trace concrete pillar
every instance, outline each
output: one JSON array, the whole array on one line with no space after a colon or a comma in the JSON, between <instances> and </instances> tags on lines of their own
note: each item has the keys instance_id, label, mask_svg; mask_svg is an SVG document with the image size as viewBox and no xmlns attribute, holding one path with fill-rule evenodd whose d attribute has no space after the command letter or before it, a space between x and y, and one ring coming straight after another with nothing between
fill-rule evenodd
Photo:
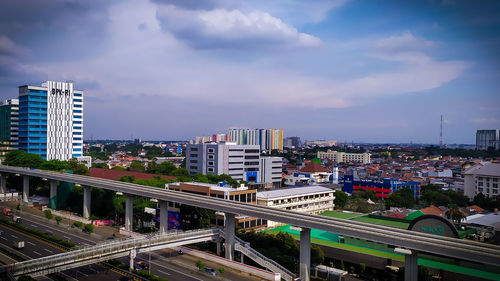
<instances>
[{"instance_id":1,"label":"concrete pillar","mask_svg":"<svg viewBox=\"0 0 500 281\"><path fill-rule=\"evenodd\" d=\"M23 176L23 190L22 201L25 205L26 204L28 203L29 193L29 176L25 176L27 175Z\"/></svg>"},{"instance_id":2,"label":"concrete pillar","mask_svg":"<svg viewBox=\"0 0 500 281\"><path fill-rule=\"evenodd\" d=\"M57 181L53 180L50 180L50 190L49 207L52 209L57 209Z\"/></svg>"},{"instance_id":3,"label":"concrete pillar","mask_svg":"<svg viewBox=\"0 0 500 281\"><path fill-rule=\"evenodd\" d=\"M83 217L87 219L90 217L91 209L91 190L89 186L83 186Z\"/></svg>"},{"instance_id":4,"label":"concrete pillar","mask_svg":"<svg viewBox=\"0 0 500 281\"><path fill-rule=\"evenodd\" d=\"M222 241L221 243L220 239L216 241L216 247L217 245L216 250L217 257L218 256L222 255L221 254L221 245Z\"/></svg>"},{"instance_id":5,"label":"concrete pillar","mask_svg":"<svg viewBox=\"0 0 500 281\"><path fill-rule=\"evenodd\" d=\"M137 254L135 249L134 249L130 251L129 256L129 270L131 273L134 268L134 260L136 256L136 254Z\"/></svg>"},{"instance_id":6,"label":"concrete pillar","mask_svg":"<svg viewBox=\"0 0 500 281\"><path fill-rule=\"evenodd\" d=\"M159 200L160 214L160 225L159 232L162 233L167 233L168 231L168 201Z\"/></svg>"},{"instance_id":7,"label":"concrete pillar","mask_svg":"<svg viewBox=\"0 0 500 281\"><path fill-rule=\"evenodd\" d=\"M310 281L310 246L311 230L308 228L302 228L301 232L300 233L300 263L299 261L300 277L301 281Z\"/></svg>"},{"instance_id":8,"label":"concrete pillar","mask_svg":"<svg viewBox=\"0 0 500 281\"><path fill-rule=\"evenodd\" d=\"M234 259L234 246L235 224L235 214L227 213L225 213L225 258L230 260L233 261Z\"/></svg>"},{"instance_id":9,"label":"concrete pillar","mask_svg":"<svg viewBox=\"0 0 500 281\"><path fill-rule=\"evenodd\" d=\"M417 251L411 250L413 252L410 254L406 254L405 257L405 273L404 271L405 277L404 281L417 281L418 279L418 255Z\"/></svg>"},{"instance_id":10,"label":"concrete pillar","mask_svg":"<svg viewBox=\"0 0 500 281\"><path fill-rule=\"evenodd\" d=\"M2 173L0 175L0 193L5 194L6 192L6 174Z\"/></svg>"},{"instance_id":11,"label":"concrete pillar","mask_svg":"<svg viewBox=\"0 0 500 281\"><path fill-rule=\"evenodd\" d=\"M244 254L240 252L241 258L241 263L244 264L244 257L245 255Z\"/></svg>"},{"instance_id":12,"label":"concrete pillar","mask_svg":"<svg viewBox=\"0 0 500 281\"><path fill-rule=\"evenodd\" d=\"M127 194L126 195L125 217L125 229L129 231L132 231L133 229L133 195Z\"/></svg>"}]
</instances>

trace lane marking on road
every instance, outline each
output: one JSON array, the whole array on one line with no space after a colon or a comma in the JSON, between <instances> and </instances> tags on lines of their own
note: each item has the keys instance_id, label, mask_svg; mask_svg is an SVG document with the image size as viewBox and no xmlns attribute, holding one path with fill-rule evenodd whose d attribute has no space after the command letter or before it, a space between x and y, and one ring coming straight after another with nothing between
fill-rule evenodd
<instances>
[{"instance_id":1,"label":"lane marking on road","mask_svg":"<svg viewBox=\"0 0 500 281\"><path fill-rule=\"evenodd\" d=\"M46 251L50 253L52 253L54 252L48 249L43 249Z\"/></svg>"},{"instance_id":2,"label":"lane marking on road","mask_svg":"<svg viewBox=\"0 0 500 281\"><path fill-rule=\"evenodd\" d=\"M17 239L20 238L18 236L11 234L9 235Z\"/></svg>"},{"instance_id":3,"label":"lane marking on road","mask_svg":"<svg viewBox=\"0 0 500 281\"><path fill-rule=\"evenodd\" d=\"M30 219L25 219L25 220L30 222L33 227L38 227L44 229L46 228L52 231L57 232L63 233L67 235L69 235L67 236L63 236L67 239L70 240L69 236L72 236L79 239L87 241L93 244L96 244L96 241L92 241L92 240L81 237L72 233L65 232L64 230L56 228L54 228L50 226L41 224Z\"/></svg>"},{"instance_id":4,"label":"lane marking on road","mask_svg":"<svg viewBox=\"0 0 500 281\"><path fill-rule=\"evenodd\" d=\"M175 272L188 277L192 279L199 280L199 281L203 281L203 280L188 274L182 272L171 268L166 266L157 264L157 265L161 266L167 269ZM156 263L151 262L154 264L156 264Z\"/></svg>"},{"instance_id":5,"label":"lane marking on road","mask_svg":"<svg viewBox=\"0 0 500 281\"><path fill-rule=\"evenodd\" d=\"M32 227L38 227L36 225L32 224L29 225Z\"/></svg>"},{"instance_id":6,"label":"lane marking on road","mask_svg":"<svg viewBox=\"0 0 500 281\"><path fill-rule=\"evenodd\" d=\"M77 270L77 274L80 274L84 276L84 277L88 277L89 276L81 271Z\"/></svg>"},{"instance_id":7,"label":"lane marking on road","mask_svg":"<svg viewBox=\"0 0 500 281\"><path fill-rule=\"evenodd\" d=\"M158 269L157 271L163 274L169 276L167 275L171 275L171 274Z\"/></svg>"},{"instance_id":8,"label":"lane marking on road","mask_svg":"<svg viewBox=\"0 0 500 281\"><path fill-rule=\"evenodd\" d=\"M38 252L34 251L32 252L41 256L42 254Z\"/></svg>"},{"instance_id":9,"label":"lane marking on road","mask_svg":"<svg viewBox=\"0 0 500 281\"><path fill-rule=\"evenodd\" d=\"M1 239L6 240L8 240L4 237L0 237Z\"/></svg>"},{"instance_id":10,"label":"lane marking on road","mask_svg":"<svg viewBox=\"0 0 500 281\"><path fill-rule=\"evenodd\" d=\"M33 246L35 246L35 244L31 242L27 241L25 242Z\"/></svg>"}]
</instances>

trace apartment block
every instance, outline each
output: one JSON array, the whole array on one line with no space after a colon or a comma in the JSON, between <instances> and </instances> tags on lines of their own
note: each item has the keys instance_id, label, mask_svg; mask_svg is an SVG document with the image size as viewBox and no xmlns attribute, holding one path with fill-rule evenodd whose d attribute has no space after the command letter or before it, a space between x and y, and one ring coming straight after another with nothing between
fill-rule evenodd
<instances>
[{"instance_id":1,"label":"apartment block","mask_svg":"<svg viewBox=\"0 0 500 281\"><path fill-rule=\"evenodd\" d=\"M356 163L369 164L371 160L371 156L370 153L354 153L340 152L328 150L327 152L323 152L319 151L317 153L317 157L321 159L327 159L331 160L336 163L348 163L352 162Z\"/></svg>"}]
</instances>

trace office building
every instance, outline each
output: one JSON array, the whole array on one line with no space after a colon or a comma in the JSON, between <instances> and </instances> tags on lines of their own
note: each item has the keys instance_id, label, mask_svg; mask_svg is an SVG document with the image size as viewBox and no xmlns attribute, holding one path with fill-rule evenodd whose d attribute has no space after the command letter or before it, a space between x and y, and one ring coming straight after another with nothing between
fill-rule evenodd
<instances>
[{"instance_id":1,"label":"office building","mask_svg":"<svg viewBox=\"0 0 500 281\"><path fill-rule=\"evenodd\" d=\"M336 163L356 163L369 164L371 160L371 156L370 153L354 153L340 152L328 150L327 152L323 152L319 151L317 153L317 157L320 159L328 159Z\"/></svg>"},{"instance_id":2,"label":"office building","mask_svg":"<svg viewBox=\"0 0 500 281\"><path fill-rule=\"evenodd\" d=\"M261 151L283 150L283 130L277 129L230 129L229 136L230 141L240 145L259 145Z\"/></svg>"},{"instance_id":3,"label":"office building","mask_svg":"<svg viewBox=\"0 0 500 281\"><path fill-rule=\"evenodd\" d=\"M477 130L476 135L476 148L480 150L486 150L490 147L492 147L496 150L500 150L500 129L492 129L490 130Z\"/></svg>"},{"instance_id":4,"label":"office building","mask_svg":"<svg viewBox=\"0 0 500 281\"><path fill-rule=\"evenodd\" d=\"M464 173L464 194L472 200L477 194L482 193L487 197L495 197L499 195L500 175L500 164L488 162L478 164L468 169Z\"/></svg>"},{"instance_id":5,"label":"office building","mask_svg":"<svg viewBox=\"0 0 500 281\"><path fill-rule=\"evenodd\" d=\"M46 81L41 86L25 85L19 87L19 149L39 155L43 158L49 160L56 159L65 161L74 157L78 157L82 156L83 150L83 91L74 89L72 81L64 82Z\"/></svg>"},{"instance_id":6,"label":"office building","mask_svg":"<svg viewBox=\"0 0 500 281\"><path fill-rule=\"evenodd\" d=\"M288 188L277 189L269 191L259 192L257 194L257 204L270 207L304 213L311 214L319 214L325 211L333 210L334 208L335 190L318 185L314 185L312 186L308 186ZM268 227L273 227L279 224L279 222L268 221L267 223Z\"/></svg>"},{"instance_id":7,"label":"office building","mask_svg":"<svg viewBox=\"0 0 500 281\"><path fill-rule=\"evenodd\" d=\"M0 102L0 157L3 157L8 151L17 149L18 143L18 129L19 103L18 99L12 99Z\"/></svg>"},{"instance_id":8,"label":"office building","mask_svg":"<svg viewBox=\"0 0 500 281\"><path fill-rule=\"evenodd\" d=\"M243 180L249 182L257 182L259 168L260 150L258 145L238 145L234 143L205 143L201 144L188 144L186 150L186 166L191 176L198 173L205 174L214 174L218 175L225 174L229 175L236 180Z\"/></svg>"},{"instance_id":9,"label":"office building","mask_svg":"<svg viewBox=\"0 0 500 281\"><path fill-rule=\"evenodd\" d=\"M259 181L261 183L266 183L269 185L263 187L267 187L271 188L272 187L280 187L282 180L282 167L283 163L281 157L263 156L265 157L260 157L259 176L260 174Z\"/></svg>"},{"instance_id":10,"label":"office building","mask_svg":"<svg viewBox=\"0 0 500 281\"><path fill-rule=\"evenodd\" d=\"M303 145L302 144L300 137L294 136L296 137L288 137L284 139L284 147L291 148L299 148Z\"/></svg>"},{"instance_id":11,"label":"office building","mask_svg":"<svg viewBox=\"0 0 500 281\"><path fill-rule=\"evenodd\" d=\"M375 180L354 180L354 175L344 175L344 186L343 191L351 194L356 191L361 190L370 190L374 191L377 197L382 198L387 198L389 194L403 188L408 188L414 192L415 197L420 196L420 190L421 182L406 182L393 178L383 178Z\"/></svg>"},{"instance_id":12,"label":"office building","mask_svg":"<svg viewBox=\"0 0 500 281\"><path fill-rule=\"evenodd\" d=\"M186 166L191 176L198 173L205 174L215 174L217 175L226 174L237 180L243 180L252 185L257 185L270 184L278 187L281 183L282 161L281 157L260 157L260 150L258 145L238 145L231 142L225 143L188 144L186 150Z\"/></svg>"}]
</instances>

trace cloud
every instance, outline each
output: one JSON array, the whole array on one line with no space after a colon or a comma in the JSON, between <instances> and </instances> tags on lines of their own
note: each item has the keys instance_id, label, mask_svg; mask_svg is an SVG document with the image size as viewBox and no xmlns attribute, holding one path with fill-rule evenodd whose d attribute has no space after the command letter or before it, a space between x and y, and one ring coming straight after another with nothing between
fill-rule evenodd
<instances>
[{"instance_id":1,"label":"cloud","mask_svg":"<svg viewBox=\"0 0 500 281\"><path fill-rule=\"evenodd\" d=\"M437 45L437 43L435 42L415 37L410 31L406 31L401 34L399 34L387 37L381 38L375 41L373 45L374 49L378 51L388 52L389 51L408 51L423 50Z\"/></svg>"},{"instance_id":2,"label":"cloud","mask_svg":"<svg viewBox=\"0 0 500 281\"><path fill-rule=\"evenodd\" d=\"M182 40L192 47L198 49L239 48L245 49L254 48L262 49L271 48L288 48L313 47L321 45L321 40L314 36L300 32L295 28L284 23L278 18L272 16L268 13L259 11L244 13L238 10L233 10L217 9L208 11L202 10L185 10L177 8L173 6L162 6L158 8L157 17L160 22L162 30L166 32L170 32L178 38Z\"/></svg>"},{"instance_id":3,"label":"cloud","mask_svg":"<svg viewBox=\"0 0 500 281\"><path fill-rule=\"evenodd\" d=\"M500 125L500 119L495 118L491 117L489 118L474 118L471 120L473 123L480 124L487 124L496 125Z\"/></svg>"},{"instance_id":4,"label":"cloud","mask_svg":"<svg viewBox=\"0 0 500 281\"><path fill-rule=\"evenodd\" d=\"M0 35L0 55L5 55L18 57L23 56L28 56L32 54L32 52L27 48L19 45L14 42L4 35Z\"/></svg>"}]
</instances>

